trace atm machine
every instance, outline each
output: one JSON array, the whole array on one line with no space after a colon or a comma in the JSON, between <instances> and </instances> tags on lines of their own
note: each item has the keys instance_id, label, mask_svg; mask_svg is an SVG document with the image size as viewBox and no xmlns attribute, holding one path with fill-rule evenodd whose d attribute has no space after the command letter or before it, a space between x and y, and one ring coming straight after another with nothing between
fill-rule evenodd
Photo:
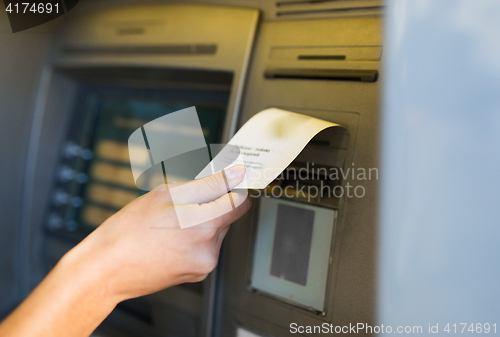
<instances>
[{"instance_id":1,"label":"atm machine","mask_svg":"<svg viewBox=\"0 0 500 337\"><path fill-rule=\"evenodd\" d=\"M216 295L217 311L216 330L220 336L290 336L292 322L299 326L320 326L324 323L343 326L360 322L375 325L375 288L377 179L358 180L350 174L337 177L320 173L336 168L345 173L360 168L377 168L379 100L382 48L380 17L326 17L330 13L339 14L332 9L312 20L307 10L293 12L295 4L284 2L282 9L292 12L261 25L241 110L240 125L256 113L268 107L278 107L337 123L345 127L329 134L321 133L312 140L291 165L290 169L308 168L308 178L298 180L292 173L270 185L268 195L273 195L272 190L275 186L294 186L299 189L302 185L341 186L345 191L348 184L354 186L362 185L367 194L362 197L333 196L315 199L303 196L262 197L254 203L252 209L230 229L219 268Z\"/></svg>"},{"instance_id":2,"label":"atm machine","mask_svg":"<svg viewBox=\"0 0 500 337\"><path fill-rule=\"evenodd\" d=\"M343 325L360 322L375 325L375 266L376 256L378 135L381 71L383 2L375 0L328 1L205 1L198 3L143 3L125 6L117 2L87 4L76 14L70 12L43 73L32 130L39 138L31 144L29 161L34 164L26 179L30 193L26 207L29 249L24 252L26 287L33 287L62 256L109 216L142 193L135 187L128 161L127 138L135 129L160 116L190 106L196 106L207 143L227 142L237 129L264 108L276 107L338 123L344 127L318 134L306 147L286 171L302 170L306 176L301 180L289 173L274 181L254 202L251 210L232 226L223 246L218 268L203 282L178 286L144 297L122 302L96 332L95 336L198 336L275 337L290 336L290 325L311 326L324 324ZM345 193L315 197L298 193L301 186L327 186ZM292 195L277 196L274 190L291 186ZM371 170L370 179L357 177L358 169ZM320 173L338 171L337 177ZM354 186L364 193L354 194Z\"/></svg>"}]
</instances>

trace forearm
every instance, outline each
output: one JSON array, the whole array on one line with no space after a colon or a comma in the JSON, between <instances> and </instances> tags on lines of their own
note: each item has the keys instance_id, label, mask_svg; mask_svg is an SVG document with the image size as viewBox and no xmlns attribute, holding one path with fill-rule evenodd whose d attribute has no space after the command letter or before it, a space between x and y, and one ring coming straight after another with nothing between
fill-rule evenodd
<instances>
[{"instance_id":1,"label":"forearm","mask_svg":"<svg viewBox=\"0 0 500 337\"><path fill-rule=\"evenodd\" d=\"M0 336L7 337L31 337L48 336L53 337L62 336L66 337L89 336L92 332L105 318L113 309L117 303L118 299L111 295L107 289L106 283L98 270L90 269L85 270L83 265L73 262L71 257L66 256L58 264L32 293L0 326Z\"/></svg>"}]
</instances>

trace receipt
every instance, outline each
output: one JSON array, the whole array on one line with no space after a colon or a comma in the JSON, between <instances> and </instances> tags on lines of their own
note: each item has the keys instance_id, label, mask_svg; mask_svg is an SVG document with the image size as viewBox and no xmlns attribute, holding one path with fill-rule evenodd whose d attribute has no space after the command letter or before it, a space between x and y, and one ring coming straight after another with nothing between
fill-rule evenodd
<instances>
[{"instance_id":1,"label":"receipt","mask_svg":"<svg viewBox=\"0 0 500 337\"><path fill-rule=\"evenodd\" d=\"M333 127L341 127L341 125L308 116L276 108L269 108L258 113L244 124L228 143L228 148L239 148L239 154L236 160L234 155L229 155L232 151L223 149L213 159L196 177L196 180L217 172L213 167L227 168L239 164L244 165L247 171L245 179L235 188L248 189L263 189L277 177L300 153L314 136L325 129Z\"/></svg>"}]
</instances>

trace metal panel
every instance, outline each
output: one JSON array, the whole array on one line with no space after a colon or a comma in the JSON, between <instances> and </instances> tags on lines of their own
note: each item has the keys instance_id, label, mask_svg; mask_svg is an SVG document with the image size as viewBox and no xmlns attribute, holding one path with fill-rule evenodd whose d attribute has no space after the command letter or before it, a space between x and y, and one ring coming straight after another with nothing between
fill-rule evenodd
<instances>
[{"instance_id":1,"label":"metal panel","mask_svg":"<svg viewBox=\"0 0 500 337\"><path fill-rule=\"evenodd\" d=\"M0 169L0 245L0 319L9 310L13 308L26 292L28 287L25 285L27 261L30 257L25 250L29 234L29 228L22 226L23 181L27 163L26 159L30 140L30 124L33 119L34 106L37 99L36 91L39 86L42 69L47 57L53 26L49 24L31 29L27 31L13 34L10 27L6 12L2 10L0 14L0 114L0 151L1 155Z\"/></svg>"},{"instance_id":2,"label":"metal panel","mask_svg":"<svg viewBox=\"0 0 500 337\"><path fill-rule=\"evenodd\" d=\"M324 315L310 311L255 293L248 287L252 262L252 251L258 203L256 202L248 214L233 225L228 235L222 255L221 280L219 287L220 304L218 336L232 336L235 321L272 336L289 336L292 321L303 325L320 325L325 322L341 325L360 322L375 323L375 267L377 208L377 180L363 182L367 194L361 198L342 198L338 205L339 209L337 230L333 244L332 262ZM364 19L342 19L283 22L264 22L261 28L240 120L241 125L260 110L274 106L306 114L341 124L347 127L351 135L345 161L347 167L377 168L379 87L383 77L381 72L378 81L374 83L294 79L264 79L265 68L275 65L276 60L270 59L271 51L277 47L291 47L381 46L381 18L368 18ZM380 72L380 64L375 61L304 60L293 59L279 62L281 67L313 69L372 69ZM349 176L344 182L356 183Z\"/></svg>"}]
</instances>

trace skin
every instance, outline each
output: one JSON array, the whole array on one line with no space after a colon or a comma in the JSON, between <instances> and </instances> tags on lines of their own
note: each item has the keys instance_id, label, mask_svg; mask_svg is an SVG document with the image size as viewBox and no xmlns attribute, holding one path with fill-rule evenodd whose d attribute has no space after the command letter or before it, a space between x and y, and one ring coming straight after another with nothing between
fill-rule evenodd
<instances>
[{"instance_id":1,"label":"skin","mask_svg":"<svg viewBox=\"0 0 500 337\"><path fill-rule=\"evenodd\" d=\"M202 281L216 267L222 242L231 224L243 215L250 207L250 198L234 192L227 193L242 181L245 171L244 166L235 166L223 172L181 185L162 186L133 201L107 220L83 241L66 254L48 275L28 297L0 326L0 336L6 337L63 336L68 337L89 336L114 308L121 301L155 292L181 283ZM178 219L188 219L192 227L181 229ZM227 208L230 197L237 208L222 215ZM175 208L171 196L175 196Z\"/></svg>"}]
</instances>

